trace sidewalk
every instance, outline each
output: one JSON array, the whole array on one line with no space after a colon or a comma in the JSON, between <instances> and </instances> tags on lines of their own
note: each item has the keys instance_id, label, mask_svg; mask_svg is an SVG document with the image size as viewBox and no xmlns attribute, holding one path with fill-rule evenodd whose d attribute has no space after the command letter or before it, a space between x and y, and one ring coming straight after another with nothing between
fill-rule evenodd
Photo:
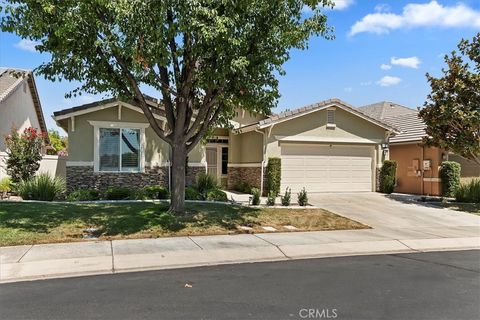
<instances>
[{"instance_id":1,"label":"sidewalk","mask_svg":"<svg viewBox=\"0 0 480 320\"><path fill-rule=\"evenodd\" d=\"M124 272L238 263L344 256L451 250L480 249L480 234L478 226L465 226L463 227L424 227L404 229L383 228L359 230L279 233L183 237L131 240L97 241L87 241L70 243L0 247L0 283L18 281L100 274L110 274Z\"/></svg>"}]
</instances>

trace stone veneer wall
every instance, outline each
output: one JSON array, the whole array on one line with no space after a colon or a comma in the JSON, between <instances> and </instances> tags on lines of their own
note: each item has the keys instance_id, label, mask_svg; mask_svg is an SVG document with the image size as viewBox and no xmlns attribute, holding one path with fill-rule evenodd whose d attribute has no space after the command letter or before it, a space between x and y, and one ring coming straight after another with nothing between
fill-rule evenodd
<instances>
[{"instance_id":1,"label":"stone veneer wall","mask_svg":"<svg viewBox=\"0 0 480 320\"><path fill-rule=\"evenodd\" d=\"M196 180L196 176L200 173L204 173L206 172L206 168L203 166L189 166L187 170L185 181L185 182L187 186L191 186L195 184Z\"/></svg>"},{"instance_id":2,"label":"stone veneer wall","mask_svg":"<svg viewBox=\"0 0 480 320\"><path fill-rule=\"evenodd\" d=\"M228 167L227 178L227 185L228 189L232 189L241 181L248 183L251 187L260 188L261 184L261 167Z\"/></svg>"},{"instance_id":3,"label":"stone veneer wall","mask_svg":"<svg viewBox=\"0 0 480 320\"><path fill-rule=\"evenodd\" d=\"M380 190L380 174L381 168L376 168L375 173L375 188L376 190L374 191L379 192Z\"/></svg>"}]
</instances>

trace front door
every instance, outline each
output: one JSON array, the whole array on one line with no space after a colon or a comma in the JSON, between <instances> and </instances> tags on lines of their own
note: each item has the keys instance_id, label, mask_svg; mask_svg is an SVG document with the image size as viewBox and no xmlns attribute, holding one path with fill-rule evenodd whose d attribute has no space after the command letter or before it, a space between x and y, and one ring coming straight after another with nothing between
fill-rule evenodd
<instances>
[{"instance_id":1,"label":"front door","mask_svg":"<svg viewBox=\"0 0 480 320\"><path fill-rule=\"evenodd\" d=\"M217 148L215 147L213 148L208 148L206 149L207 169L207 173L216 177L218 176L218 171L217 152Z\"/></svg>"}]
</instances>

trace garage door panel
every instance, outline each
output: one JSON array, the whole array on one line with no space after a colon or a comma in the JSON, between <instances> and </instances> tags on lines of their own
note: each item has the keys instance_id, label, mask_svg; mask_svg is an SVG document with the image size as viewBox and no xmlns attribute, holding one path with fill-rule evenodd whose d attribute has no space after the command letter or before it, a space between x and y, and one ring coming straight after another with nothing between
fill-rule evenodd
<instances>
[{"instance_id":1,"label":"garage door panel","mask_svg":"<svg viewBox=\"0 0 480 320\"><path fill-rule=\"evenodd\" d=\"M332 147L323 145L284 145L282 148L282 192L289 186L295 194L305 186L307 192L341 192L372 191L372 161L373 147L337 146Z\"/></svg>"}]
</instances>

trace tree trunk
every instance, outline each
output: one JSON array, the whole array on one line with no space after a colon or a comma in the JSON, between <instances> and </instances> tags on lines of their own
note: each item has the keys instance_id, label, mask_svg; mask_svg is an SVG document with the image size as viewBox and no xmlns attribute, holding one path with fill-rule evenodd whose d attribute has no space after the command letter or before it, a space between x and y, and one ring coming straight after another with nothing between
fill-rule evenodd
<instances>
[{"instance_id":1,"label":"tree trunk","mask_svg":"<svg viewBox=\"0 0 480 320\"><path fill-rule=\"evenodd\" d=\"M171 191L171 200L170 211L176 214L180 214L184 212L185 208L185 198L186 158L186 149L184 143L174 143L172 147L172 172Z\"/></svg>"}]
</instances>

